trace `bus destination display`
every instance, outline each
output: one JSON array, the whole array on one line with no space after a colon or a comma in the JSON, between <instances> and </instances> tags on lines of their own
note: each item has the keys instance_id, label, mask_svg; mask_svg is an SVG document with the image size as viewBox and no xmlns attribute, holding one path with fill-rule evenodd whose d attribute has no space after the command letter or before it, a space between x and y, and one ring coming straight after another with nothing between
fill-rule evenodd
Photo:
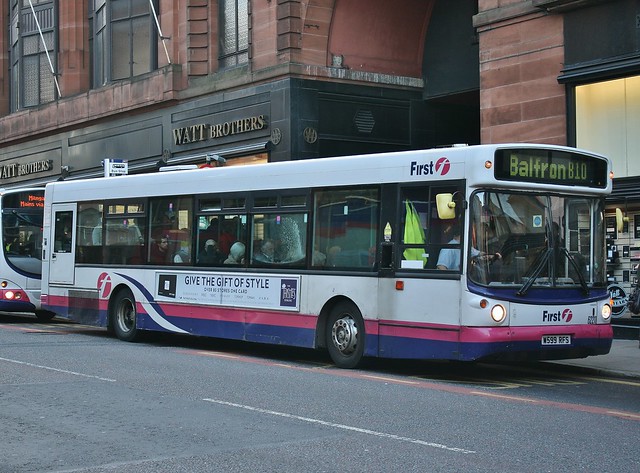
<instances>
[{"instance_id":1,"label":"bus destination display","mask_svg":"<svg viewBox=\"0 0 640 473\"><path fill-rule=\"evenodd\" d=\"M603 188L607 187L607 164L605 160L582 154L553 150L509 149L496 150L495 157L495 177L499 180L530 182L581 186Z\"/></svg>"}]
</instances>

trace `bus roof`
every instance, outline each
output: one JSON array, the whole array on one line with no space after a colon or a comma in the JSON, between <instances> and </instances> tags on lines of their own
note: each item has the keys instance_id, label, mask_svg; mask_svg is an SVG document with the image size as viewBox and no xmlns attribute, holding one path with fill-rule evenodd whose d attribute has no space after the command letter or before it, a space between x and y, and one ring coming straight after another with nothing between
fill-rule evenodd
<instances>
[{"instance_id":1,"label":"bus roof","mask_svg":"<svg viewBox=\"0 0 640 473\"><path fill-rule=\"evenodd\" d=\"M169 195L190 195L195 193L228 192L319 187L334 187L384 183L428 181L434 183L458 179L467 179L471 187L483 186L548 190L585 194L605 194L611 192L611 179L604 189L572 186L561 186L535 183L501 182L496 181L493 170L485 167L485 160L493 161L495 151L499 149L544 149L583 153L592 158L605 160L607 171L611 169L610 163L605 157L592 153L563 146L519 143L467 146L340 157L233 166L100 178L60 181L47 184L47 196L57 202L69 202L122 197L132 198ZM115 186L127 189L126 193L120 192L114 195Z\"/></svg>"}]
</instances>

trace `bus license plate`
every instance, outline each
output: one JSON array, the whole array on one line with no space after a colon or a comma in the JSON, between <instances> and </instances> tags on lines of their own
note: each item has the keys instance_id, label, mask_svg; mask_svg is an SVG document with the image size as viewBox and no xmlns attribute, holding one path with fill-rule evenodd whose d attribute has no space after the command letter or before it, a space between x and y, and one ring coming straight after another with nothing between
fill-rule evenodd
<instances>
[{"instance_id":1,"label":"bus license plate","mask_svg":"<svg viewBox=\"0 0 640 473\"><path fill-rule=\"evenodd\" d=\"M542 345L571 345L571 335L546 335L542 337L542 342L541 340Z\"/></svg>"}]
</instances>

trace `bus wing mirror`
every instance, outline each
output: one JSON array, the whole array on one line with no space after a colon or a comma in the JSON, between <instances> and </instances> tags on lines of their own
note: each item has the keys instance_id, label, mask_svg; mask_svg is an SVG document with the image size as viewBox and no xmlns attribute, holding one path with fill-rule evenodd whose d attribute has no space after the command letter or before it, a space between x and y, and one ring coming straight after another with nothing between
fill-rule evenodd
<instances>
[{"instance_id":1,"label":"bus wing mirror","mask_svg":"<svg viewBox=\"0 0 640 473\"><path fill-rule=\"evenodd\" d=\"M445 193L441 194L436 194L436 203L438 215L439 219L447 220L454 219L456 215L455 210L456 205L453 199L453 194L449 193Z\"/></svg>"},{"instance_id":2,"label":"bus wing mirror","mask_svg":"<svg viewBox=\"0 0 640 473\"><path fill-rule=\"evenodd\" d=\"M627 216L623 216L623 212L620 208L616 208L616 227L618 232L620 233L623 231L625 222L629 222L629 217Z\"/></svg>"}]
</instances>

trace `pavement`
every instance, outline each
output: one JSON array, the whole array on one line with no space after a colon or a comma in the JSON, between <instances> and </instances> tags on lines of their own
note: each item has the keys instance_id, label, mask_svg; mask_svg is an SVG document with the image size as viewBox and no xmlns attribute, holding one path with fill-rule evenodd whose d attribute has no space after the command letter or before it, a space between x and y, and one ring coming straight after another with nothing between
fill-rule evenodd
<instances>
[{"instance_id":1,"label":"pavement","mask_svg":"<svg viewBox=\"0 0 640 473\"><path fill-rule=\"evenodd\" d=\"M610 352L606 355L590 356L582 359L560 360L549 362L551 363L574 366L592 370L603 374L624 377L640 378L640 341L636 338L635 340L614 338Z\"/></svg>"}]
</instances>

